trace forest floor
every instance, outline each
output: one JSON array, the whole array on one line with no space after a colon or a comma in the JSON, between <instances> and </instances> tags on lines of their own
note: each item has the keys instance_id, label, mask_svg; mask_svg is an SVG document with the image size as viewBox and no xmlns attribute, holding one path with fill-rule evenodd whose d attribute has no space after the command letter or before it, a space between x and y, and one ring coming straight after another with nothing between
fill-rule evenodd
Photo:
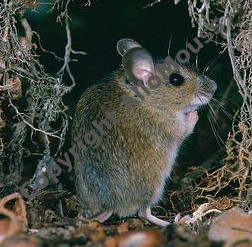
<instances>
[{"instance_id":1,"label":"forest floor","mask_svg":"<svg viewBox=\"0 0 252 247\"><path fill-rule=\"evenodd\" d=\"M229 199L225 197L220 199L218 203L204 203L198 207L196 211L185 217L176 217L167 213L160 207L153 207L153 213L158 217L169 221L173 223L166 227L155 226L136 217L124 219L113 217L103 224L96 222L87 222L78 213L78 204L76 198L68 193L63 191L41 193L34 201L25 202L18 193L10 194L0 200L0 247L87 247L91 246L120 247L153 247L157 246L186 247L219 247L223 246L228 247L252 247L252 215L244 212L241 208L231 206ZM232 208L228 210L218 210L225 205Z\"/></svg>"}]
</instances>

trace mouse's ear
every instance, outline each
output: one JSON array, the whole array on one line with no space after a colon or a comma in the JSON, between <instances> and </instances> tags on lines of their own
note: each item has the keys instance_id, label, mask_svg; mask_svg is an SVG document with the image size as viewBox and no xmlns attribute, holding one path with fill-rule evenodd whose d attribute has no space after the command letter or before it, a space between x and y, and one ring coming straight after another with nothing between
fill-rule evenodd
<instances>
[{"instance_id":1,"label":"mouse's ear","mask_svg":"<svg viewBox=\"0 0 252 247\"><path fill-rule=\"evenodd\" d=\"M124 56L123 55L122 62L128 76L128 78L134 82L137 80L141 80L144 84L146 87L148 84L148 80L150 76L154 73L154 66L151 54L148 51L141 47L131 48Z\"/></svg>"},{"instance_id":2,"label":"mouse's ear","mask_svg":"<svg viewBox=\"0 0 252 247\"><path fill-rule=\"evenodd\" d=\"M124 56L126 52L128 52L130 49L138 47L142 47L137 42L133 40L128 38L126 38L119 40L117 43L117 49L118 53L122 56Z\"/></svg>"},{"instance_id":3,"label":"mouse's ear","mask_svg":"<svg viewBox=\"0 0 252 247\"><path fill-rule=\"evenodd\" d=\"M122 56L122 62L126 72L129 80L136 82L137 80L141 80L144 84L146 86L147 86L149 77L154 73L154 66L151 54L146 50L140 46L137 42L131 39L126 38L118 41L117 45L117 49L118 53Z\"/></svg>"}]
</instances>

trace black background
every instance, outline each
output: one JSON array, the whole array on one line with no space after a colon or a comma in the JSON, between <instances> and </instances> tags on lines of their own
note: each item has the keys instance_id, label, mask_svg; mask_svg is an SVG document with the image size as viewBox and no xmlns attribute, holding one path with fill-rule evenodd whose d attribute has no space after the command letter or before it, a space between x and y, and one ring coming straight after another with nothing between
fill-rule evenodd
<instances>
[{"instance_id":1,"label":"black background","mask_svg":"<svg viewBox=\"0 0 252 247\"><path fill-rule=\"evenodd\" d=\"M65 96L65 101L69 108L69 114L73 114L77 102L82 92L90 85L102 77L110 74L113 70L118 69L121 63L121 59L116 50L116 44L119 39L124 38L130 38L134 39L144 47L148 49L156 59L167 57L168 53L169 41L170 45L169 53L173 58L180 49L185 49L187 41L189 42L196 36L197 30L192 28L191 21L188 12L187 1L183 0L176 6L171 0L164 0L151 7L144 8L150 1L123 0L119 1L111 0L101 1L93 1L90 7L85 6L86 1L76 1L70 2L69 9L70 23L72 35L73 49L84 51L88 54L84 56L79 55L75 56L80 61L71 63L71 68L77 83L76 86L71 93ZM66 41L66 36L64 24L56 21L58 12L49 13L50 4L42 4L35 10L29 11L27 17L33 29L40 34L41 43L45 49L53 51L59 56L64 56L64 52ZM220 140L214 136L213 132L206 117L208 111L203 111L200 115L200 119L194 134L185 143L180 156L180 162L184 164L199 164L210 157L220 149L224 147ZM220 98L228 84L232 75L228 58L225 52L219 56L221 48L212 43L204 46L198 55L198 68L199 74L212 61L208 76L217 82L218 86L218 90L216 94L216 98ZM38 49L41 63L45 66L47 72L54 76L63 64L50 54L44 53ZM225 141L226 135L230 128L231 122L222 114L219 118L219 122L217 128L221 137ZM190 65L195 65L196 57L190 58ZM227 105L231 114L235 111L232 106ZM64 83L69 84L70 82L67 77ZM211 13L212 18L218 14L218 13ZM34 36L34 43L38 40Z\"/></svg>"}]
</instances>

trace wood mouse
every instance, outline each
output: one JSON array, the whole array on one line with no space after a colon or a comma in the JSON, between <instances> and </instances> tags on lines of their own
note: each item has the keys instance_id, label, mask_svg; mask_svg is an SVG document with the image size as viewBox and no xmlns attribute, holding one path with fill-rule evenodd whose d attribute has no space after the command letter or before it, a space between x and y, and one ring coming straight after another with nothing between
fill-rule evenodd
<instances>
[{"instance_id":1,"label":"wood mouse","mask_svg":"<svg viewBox=\"0 0 252 247\"><path fill-rule=\"evenodd\" d=\"M171 65L172 70L166 77L157 71L158 66L163 66L165 62L154 62L149 52L140 46L136 41L129 39L122 39L117 44L117 50L122 57L122 67L101 82L90 86L82 95L78 103L73 120L72 133L72 142L76 144L76 152L79 156L74 165L77 194L83 209L91 212L93 219L104 223L113 213L117 214L121 217L131 216L137 213L139 217L147 220L152 223L164 226L170 224L169 222L159 219L151 214L151 206L157 204L162 196L166 180L169 178L178 150L182 143L192 132L198 119L197 109L209 102L217 88L216 83L205 76L201 76L180 64L178 69ZM160 85L150 87L148 80L152 76L160 78ZM128 110L123 99L125 95L136 102ZM95 145L85 146L83 138L85 136L85 142L92 145L99 134L100 139ZM93 133L92 139L88 138L87 133ZM137 85L137 90L132 90L133 85Z\"/></svg>"}]
</instances>

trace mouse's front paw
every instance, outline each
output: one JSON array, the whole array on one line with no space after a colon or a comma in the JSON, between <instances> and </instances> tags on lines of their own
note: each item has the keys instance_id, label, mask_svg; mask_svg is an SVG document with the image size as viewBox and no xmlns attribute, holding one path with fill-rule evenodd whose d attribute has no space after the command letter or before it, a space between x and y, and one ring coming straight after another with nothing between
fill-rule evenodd
<instances>
[{"instance_id":1,"label":"mouse's front paw","mask_svg":"<svg viewBox=\"0 0 252 247\"><path fill-rule=\"evenodd\" d=\"M197 115L197 111L190 111L192 112L188 112L186 115L186 119L187 119L186 123L187 131L188 135L191 134L199 118L198 113Z\"/></svg>"}]
</instances>

